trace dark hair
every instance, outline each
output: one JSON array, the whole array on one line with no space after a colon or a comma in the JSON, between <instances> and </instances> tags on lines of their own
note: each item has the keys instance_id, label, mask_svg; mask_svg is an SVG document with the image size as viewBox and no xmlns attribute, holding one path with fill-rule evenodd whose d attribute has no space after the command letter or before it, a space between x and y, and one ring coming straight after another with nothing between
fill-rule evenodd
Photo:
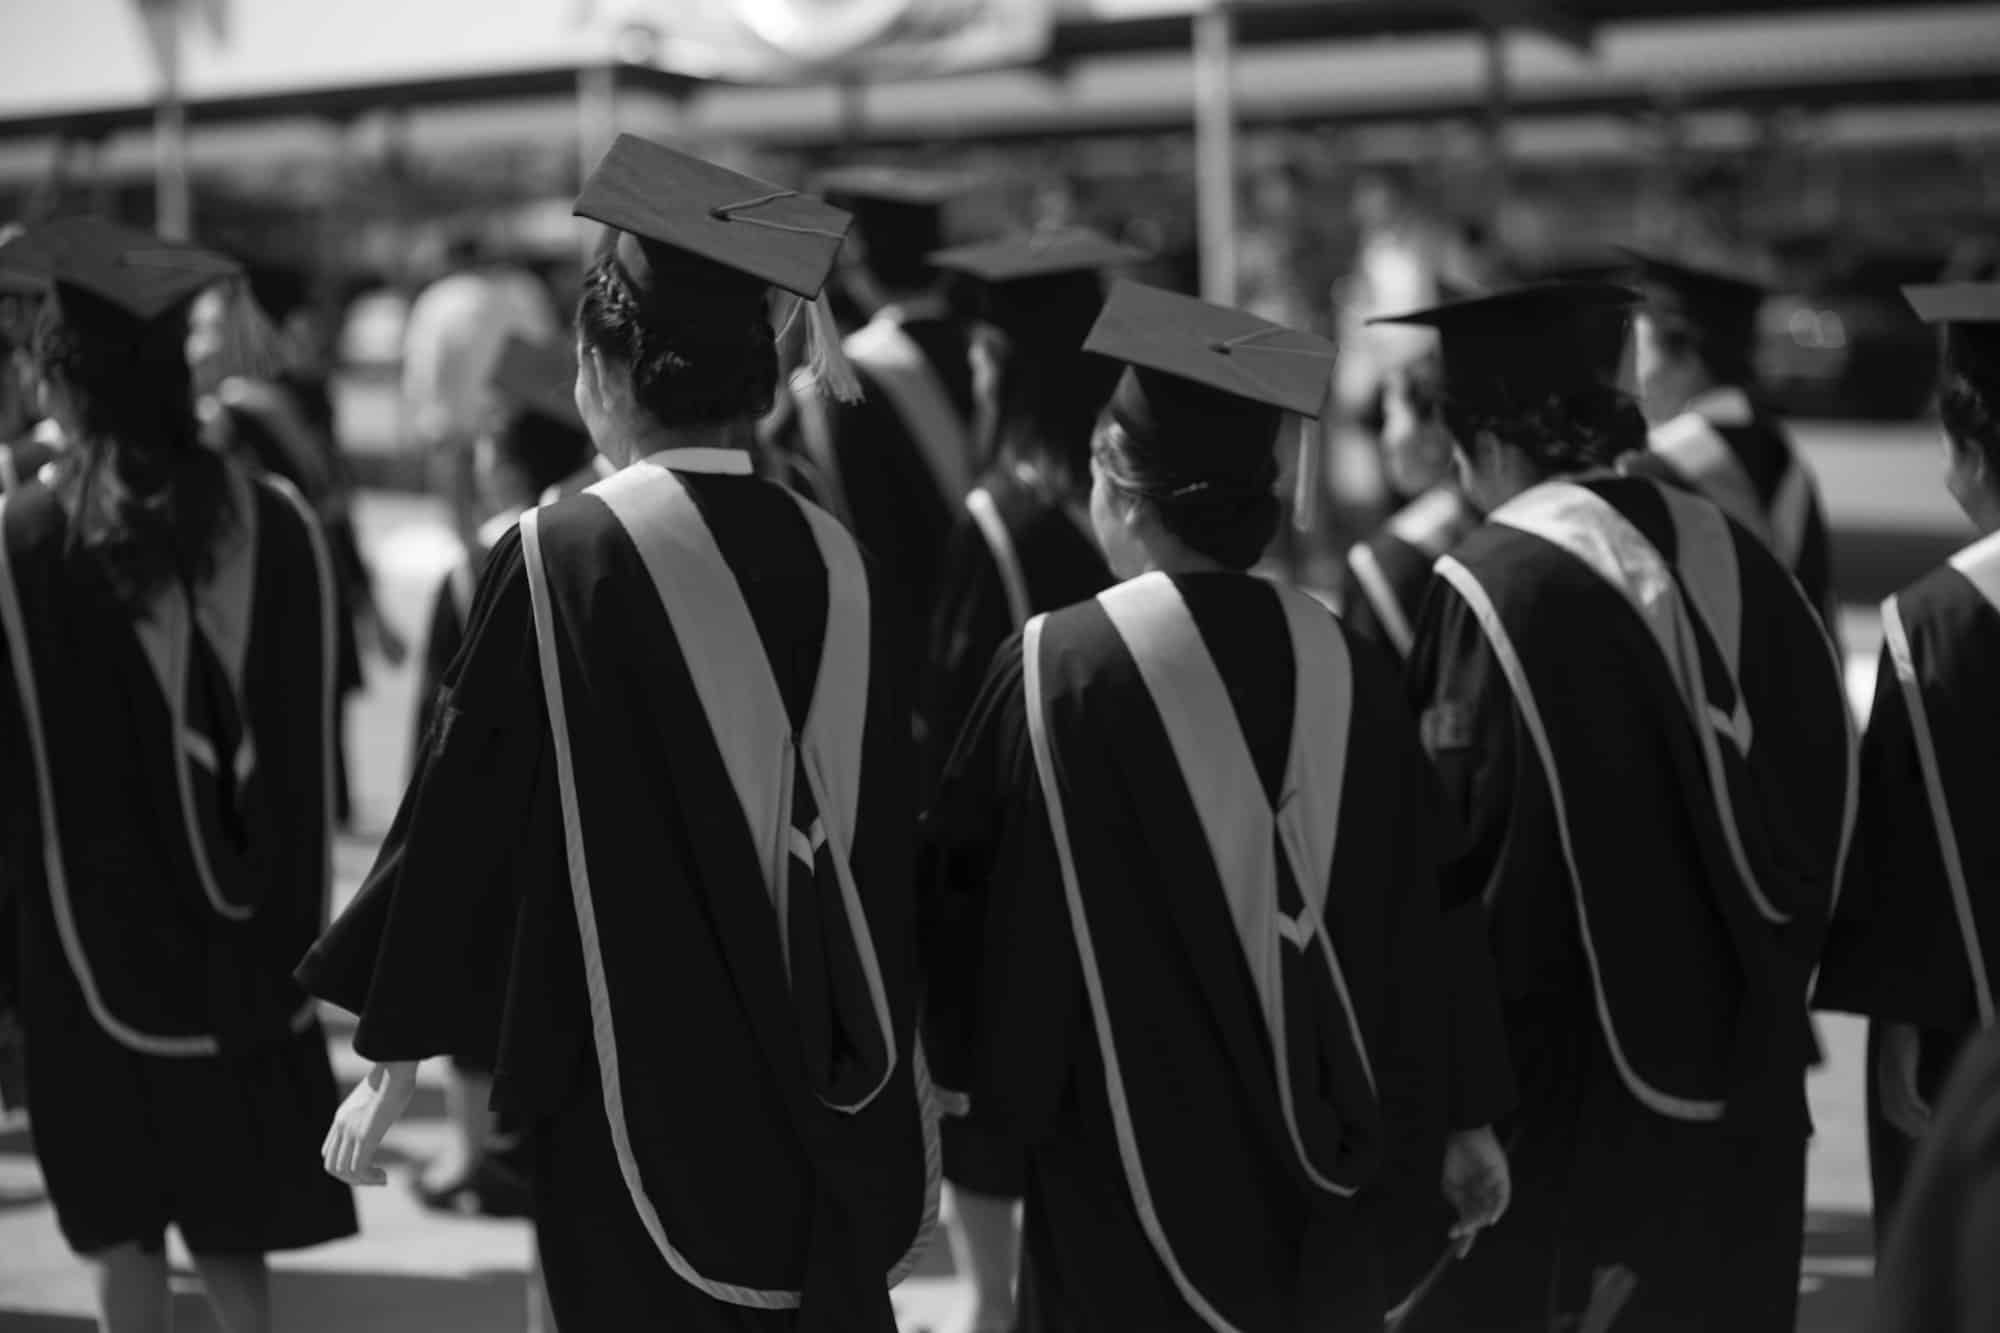
<instances>
[{"instance_id":1,"label":"dark hair","mask_svg":"<svg viewBox=\"0 0 2000 1333\"><path fill-rule=\"evenodd\" d=\"M1939 412L1942 426L1958 448L1977 450L1993 468L2000 471L2000 339L1991 330L1946 324L1940 338Z\"/></svg>"},{"instance_id":2,"label":"dark hair","mask_svg":"<svg viewBox=\"0 0 2000 1333\"><path fill-rule=\"evenodd\" d=\"M612 251L601 256L588 271L578 305L577 327L584 344L627 367L635 400L663 426L717 425L768 413L775 398L779 373L776 338L762 284L711 262L648 244L643 245L649 269L649 287L641 290Z\"/></svg>"},{"instance_id":3,"label":"dark hair","mask_svg":"<svg viewBox=\"0 0 2000 1333\"><path fill-rule=\"evenodd\" d=\"M136 608L170 584L203 582L214 571L217 549L234 521L223 458L202 442L186 355L185 313L155 319L142 327L108 312L92 312L87 296L46 302L35 335L37 372L64 390L74 414L80 465L72 483L70 550L96 562L123 604Z\"/></svg>"},{"instance_id":4,"label":"dark hair","mask_svg":"<svg viewBox=\"0 0 2000 1333\"><path fill-rule=\"evenodd\" d=\"M1648 427L1633 397L1614 386L1591 389L1551 394L1531 405L1517 406L1489 401L1464 401L1445 393L1440 403L1444 424L1462 448L1469 450L1482 430L1523 451L1543 475L1563 475L1609 466L1624 454L1646 447Z\"/></svg>"},{"instance_id":5,"label":"dark hair","mask_svg":"<svg viewBox=\"0 0 2000 1333\"><path fill-rule=\"evenodd\" d=\"M995 412L982 454L1000 464L1027 463L1038 468L1059 497L1088 492L1092 438L1099 414L1117 376L1117 365L1072 346L1052 347L993 328L998 364Z\"/></svg>"},{"instance_id":6,"label":"dark hair","mask_svg":"<svg viewBox=\"0 0 2000 1333\"><path fill-rule=\"evenodd\" d=\"M1162 469L1144 443L1109 408L1099 419L1092 446L1111 484L1153 506L1166 530L1188 547L1230 569L1245 570L1257 563L1277 532L1282 513L1276 494L1275 422L1265 441L1244 440L1236 458L1254 460L1249 466L1202 476L1184 476Z\"/></svg>"},{"instance_id":7,"label":"dark hair","mask_svg":"<svg viewBox=\"0 0 2000 1333\"><path fill-rule=\"evenodd\" d=\"M496 458L520 471L531 492L537 496L576 473L586 464L593 446L586 432L539 411L525 410L513 413L493 439Z\"/></svg>"}]
</instances>

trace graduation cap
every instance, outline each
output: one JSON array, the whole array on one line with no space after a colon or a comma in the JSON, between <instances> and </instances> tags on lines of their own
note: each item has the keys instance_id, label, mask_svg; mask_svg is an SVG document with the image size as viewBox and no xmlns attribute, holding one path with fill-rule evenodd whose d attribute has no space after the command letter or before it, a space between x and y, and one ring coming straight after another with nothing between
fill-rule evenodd
<instances>
[{"instance_id":1,"label":"graduation cap","mask_svg":"<svg viewBox=\"0 0 2000 1333\"><path fill-rule=\"evenodd\" d=\"M768 287L797 295L812 314L813 372L840 398L858 397L858 383L839 356L839 341L822 291L852 219L848 213L823 201L740 173L629 134L621 134L588 178L572 212L616 229L611 252L635 296L652 305L661 296L679 295L677 319L693 325L715 310L714 302L751 296L761 299Z\"/></svg>"},{"instance_id":2,"label":"graduation cap","mask_svg":"<svg viewBox=\"0 0 2000 1333\"><path fill-rule=\"evenodd\" d=\"M1943 357L1946 368L1969 369L1984 376L2000 376L2000 282L1905 286L1902 292L1922 322L1939 326L1943 337Z\"/></svg>"},{"instance_id":3,"label":"graduation cap","mask_svg":"<svg viewBox=\"0 0 2000 1333\"><path fill-rule=\"evenodd\" d=\"M962 175L922 169L873 165L854 165L827 170L816 179L817 188L830 199L853 212L856 232L868 267L896 285L914 285L924 275L923 258L943 245L945 206L966 192L969 182Z\"/></svg>"},{"instance_id":4,"label":"graduation cap","mask_svg":"<svg viewBox=\"0 0 2000 1333\"><path fill-rule=\"evenodd\" d=\"M1269 490L1277 430L1283 412L1317 417L1329 392L1336 349L1328 340L1273 324L1248 314L1122 279L1116 283L1083 348L1127 365L1106 410L1132 441L1140 475L1123 475L1121 485L1147 493L1173 493L1191 477L1235 476L1243 489Z\"/></svg>"},{"instance_id":5,"label":"graduation cap","mask_svg":"<svg viewBox=\"0 0 2000 1333\"><path fill-rule=\"evenodd\" d=\"M1103 305L1105 273L1142 260L1142 254L1085 227L1061 227L1022 233L1002 239L940 251L930 256L930 264L952 276L970 313L1017 338L1044 338L1073 350L1080 345Z\"/></svg>"},{"instance_id":6,"label":"graduation cap","mask_svg":"<svg viewBox=\"0 0 2000 1333\"><path fill-rule=\"evenodd\" d=\"M1768 293L1764 285L1744 277L1688 265L1628 247L1619 248L1630 264L1623 278L1640 289L1652 313L1684 324L1709 336L1740 346L1749 346L1756 338L1758 314Z\"/></svg>"},{"instance_id":7,"label":"graduation cap","mask_svg":"<svg viewBox=\"0 0 2000 1333\"><path fill-rule=\"evenodd\" d=\"M1601 281L1537 284L1368 321L1428 327L1437 330L1439 375L1443 396L1462 403L1511 409L1534 405L1548 396L1619 385L1632 309L1642 298L1629 288Z\"/></svg>"},{"instance_id":8,"label":"graduation cap","mask_svg":"<svg viewBox=\"0 0 2000 1333\"><path fill-rule=\"evenodd\" d=\"M1901 291L1919 318L1928 325L2000 325L2000 282L1906 285Z\"/></svg>"},{"instance_id":9,"label":"graduation cap","mask_svg":"<svg viewBox=\"0 0 2000 1333\"><path fill-rule=\"evenodd\" d=\"M31 228L0 249L0 269L12 273L17 281L37 281L52 290L66 315L119 320L141 327L174 312L206 288L242 278L243 268L231 258L192 244L168 241L151 233L90 215L56 220Z\"/></svg>"},{"instance_id":10,"label":"graduation cap","mask_svg":"<svg viewBox=\"0 0 2000 1333\"><path fill-rule=\"evenodd\" d=\"M580 431L585 428L575 403L576 359L572 343L558 339L537 342L514 333L503 346L489 377L489 386L526 411L537 413L555 422Z\"/></svg>"}]
</instances>

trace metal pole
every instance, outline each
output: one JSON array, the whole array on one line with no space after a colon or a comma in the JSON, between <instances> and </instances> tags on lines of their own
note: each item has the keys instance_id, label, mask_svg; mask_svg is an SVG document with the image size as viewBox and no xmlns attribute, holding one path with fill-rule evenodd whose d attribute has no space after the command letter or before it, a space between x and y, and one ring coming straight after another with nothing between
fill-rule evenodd
<instances>
[{"instance_id":1,"label":"metal pole","mask_svg":"<svg viewBox=\"0 0 2000 1333\"><path fill-rule=\"evenodd\" d=\"M577 70L577 146L578 189L616 137L618 130L617 66L614 59L601 64L585 65ZM598 228L587 227L579 242L585 267L594 261Z\"/></svg>"},{"instance_id":2,"label":"metal pole","mask_svg":"<svg viewBox=\"0 0 2000 1333\"><path fill-rule=\"evenodd\" d=\"M182 84L182 49L179 5L173 0L149 0L143 12L152 36L161 87L154 119L156 208L155 229L168 239L188 239L192 228L192 204L187 161L187 126Z\"/></svg>"},{"instance_id":3,"label":"metal pole","mask_svg":"<svg viewBox=\"0 0 2000 1333\"><path fill-rule=\"evenodd\" d=\"M1193 16L1197 213L1202 297L1217 304L1233 304L1237 293L1235 138L1232 74L1233 20L1224 0L1215 0L1211 7Z\"/></svg>"},{"instance_id":4,"label":"metal pole","mask_svg":"<svg viewBox=\"0 0 2000 1333\"><path fill-rule=\"evenodd\" d=\"M1511 113L1511 74L1506 46L1506 32L1499 24L1489 22L1482 27L1482 49L1485 79L1485 113L1484 120L1489 199L1495 206L1507 196L1511 171L1509 136Z\"/></svg>"}]
</instances>

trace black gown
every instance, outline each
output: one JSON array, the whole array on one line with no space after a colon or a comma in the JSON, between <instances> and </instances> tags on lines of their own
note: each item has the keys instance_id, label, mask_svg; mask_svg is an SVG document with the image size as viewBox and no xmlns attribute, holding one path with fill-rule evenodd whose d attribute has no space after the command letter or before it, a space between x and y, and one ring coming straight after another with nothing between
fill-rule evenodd
<instances>
[{"instance_id":1,"label":"black gown","mask_svg":"<svg viewBox=\"0 0 2000 1333\"><path fill-rule=\"evenodd\" d=\"M1629 457L1629 470L1687 486L1713 502L1763 540L1800 582L1809 600L1830 626L1835 624L1830 534L1812 472L1781 421L1740 389L1724 387L1700 396L1678 417L1653 429L1650 450Z\"/></svg>"},{"instance_id":2,"label":"black gown","mask_svg":"<svg viewBox=\"0 0 2000 1333\"><path fill-rule=\"evenodd\" d=\"M319 1146L337 1100L316 1008L290 978L291 964L322 927L330 883L330 785L335 587L317 524L294 492L229 471L237 519L214 578L197 589L171 588L135 620L94 563L67 551L67 513L56 489L30 484L0 497L0 1009L21 1015L35 1148L66 1240L81 1254L130 1243L157 1249L171 1223L196 1253L256 1253L309 1246L355 1232L351 1194L319 1169Z\"/></svg>"},{"instance_id":3,"label":"black gown","mask_svg":"<svg viewBox=\"0 0 2000 1333\"><path fill-rule=\"evenodd\" d=\"M1479 1126L1505 1110L1512 1095L1481 947L1451 956L1435 872L1441 832L1427 766L1395 704L1401 693L1391 667L1307 599L1245 575L1217 573L1139 579L1035 622L1001 651L926 821L927 1036L942 1082L969 1091L973 1126L1017 1144L1027 1163L1020 1305L1027 1329L1378 1329L1384 1312L1437 1250L1439 1154L1446 1126ZM1221 682L1209 714L1191 724L1213 741L1240 725L1227 792L1196 794L1184 742L1163 720L1194 714L1154 704L1107 608L1134 595L1177 595ZM1046 703L1048 775L1061 783L1064 834L1055 834L1030 690ZM1210 840L1203 819L1215 815L1276 832ZM1314 931L1298 887L1324 881L1323 931ZM1275 839L1300 833L1302 844L1334 859L1279 856ZM1345 963L1345 989L1318 968L1322 941ZM1270 875L1240 874L1262 848ZM1476 903L1458 912L1478 946ZM1318 672L1301 680L1293 645ZM1074 853L1071 881L1057 838Z\"/></svg>"},{"instance_id":4,"label":"black gown","mask_svg":"<svg viewBox=\"0 0 2000 1333\"><path fill-rule=\"evenodd\" d=\"M1816 995L1818 1005L1920 1029L1920 1092L1933 1104L1960 1049L1974 1031L1995 1021L1990 963L2000 948L2000 840L1992 822L1995 788L1989 761L2000 741L2000 723L1992 706L1995 666L2000 664L2000 543L1988 537L1884 603L1884 632L1874 704L1861 753L1860 819L1847 888L1830 934ZM1870 1160L1878 1238L1886 1238L1915 1145L1882 1117L1874 1058L1880 1032L1871 1031L1868 1079Z\"/></svg>"},{"instance_id":5,"label":"black gown","mask_svg":"<svg viewBox=\"0 0 2000 1333\"><path fill-rule=\"evenodd\" d=\"M926 312L913 311L904 318L886 312L847 340L864 393L853 405L813 396L803 397L786 448L803 451L822 488L806 493L840 516L883 573L887 587L897 590L910 624L928 625L947 540L978 465L969 443L973 407L968 338L962 323ZM898 330L916 355L907 366L908 377L928 387L919 391L936 406L934 426L909 416L870 359L856 353L858 338L886 342Z\"/></svg>"},{"instance_id":6,"label":"black gown","mask_svg":"<svg viewBox=\"0 0 2000 1333\"><path fill-rule=\"evenodd\" d=\"M927 788L935 782L983 684L998 649L1032 615L1066 606L1096 594L1113 581L1082 506L1060 501L1038 469L1019 464L991 473L967 500L947 546L930 623L927 650L918 685L918 734Z\"/></svg>"},{"instance_id":7,"label":"black gown","mask_svg":"<svg viewBox=\"0 0 2000 1333\"><path fill-rule=\"evenodd\" d=\"M1850 829L1852 740L1837 662L1798 587L1754 537L1694 496L1644 480L1597 478L1544 484L1513 500L1441 562L1409 670L1425 740L1470 843L1448 873L1458 892L1484 896L1522 1105L1503 1127L1515 1183L1511 1211L1446 1278L1412 1329L1545 1330L1584 1308L1598 1270L1623 1265L1639 1279L1618 1329L1791 1330L1796 1300L1808 1125L1802 1084L1810 1050L1804 995Z\"/></svg>"},{"instance_id":8,"label":"black gown","mask_svg":"<svg viewBox=\"0 0 2000 1333\"><path fill-rule=\"evenodd\" d=\"M1424 600L1430 589L1433 566L1477 525L1477 519L1454 484L1443 484L1427 492L1393 515L1376 533L1349 550L1341 608L1342 619L1357 634L1382 645L1400 661L1408 658Z\"/></svg>"},{"instance_id":9,"label":"black gown","mask_svg":"<svg viewBox=\"0 0 2000 1333\"><path fill-rule=\"evenodd\" d=\"M914 803L901 623L835 523L747 472L747 455L688 449L640 462L588 493L534 511L495 545L415 779L367 884L301 967L309 990L360 1014L355 1049L378 1062L485 1048L494 1053L494 1110L534 1136L535 1213L551 1305L563 1327L890 1328L885 1279L909 1260L936 1211L936 1147L920 1057L912 1049L910 866ZM708 551L741 592L729 617L707 602L695 637L654 578L701 567ZM815 746L831 681L850 689L857 660L866 675L833 724L854 748L833 764ZM746 791L772 800L776 782L793 790L789 831L767 844ZM715 659L724 634L751 634L780 700L731 691L766 676L746 653ZM799 769L771 764L800 732ZM844 552L846 583L832 583L827 551ZM714 709L769 703L725 724ZM846 843L852 888L834 860Z\"/></svg>"}]
</instances>

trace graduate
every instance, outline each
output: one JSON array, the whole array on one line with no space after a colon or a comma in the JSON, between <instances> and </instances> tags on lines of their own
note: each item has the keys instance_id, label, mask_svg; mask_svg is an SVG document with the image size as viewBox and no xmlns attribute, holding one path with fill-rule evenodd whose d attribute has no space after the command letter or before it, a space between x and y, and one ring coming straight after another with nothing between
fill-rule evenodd
<instances>
[{"instance_id":1,"label":"graduate","mask_svg":"<svg viewBox=\"0 0 2000 1333\"><path fill-rule=\"evenodd\" d=\"M1627 250L1634 264L1627 280L1647 298L1636 320L1633 347L1643 409L1651 426L1649 452L1631 456L1627 467L1693 488L1760 537L1795 576L1830 626L1835 622L1829 533L1812 471L1781 422L1758 395L1756 351L1765 288L1742 278Z\"/></svg>"},{"instance_id":2,"label":"graduate","mask_svg":"<svg viewBox=\"0 0 2000 1333\"><path fill-rule=\"evenodd\" d=\"M1946 450L1945 485L1982 535L1980 539L1882 606L1884 636L1874 702L1861 752L1861 798L1858 840L1840 916L1833 925L1816 994L1818 1005L1870 1017L1868 1088L1870 1159L1878 1237L1886 1238L1914 1147L1953 1060L1971 1033L1995 1022L1993 960L2000 957L2000 843L1992 828L1988 762L2000 735L1987 696L2000 662L2000 309L2000 284L1907 288L1918 315L1943 329L1939 404Z\"/></svg>"},{"instance_id":3,"label":"graduate","mask_svg":"<svg viewBox=\"0 0 2000 1333\"><path fill-rule=\"evenodd\" d=\"M768 409L777 380L773 322L819 293L848 221L838 209L628 135L620 137L586 183L575 211L612 228L579 299L576 404L595 443L620 469L583 493L528 513L494 545L419 768L373 872L300 971L311 991L360 1015L355 1049L376 1064L332 1124L325 1165L343 1180L381 1184L380 1138L409 1104L418 1060L441 1052L492 1051L495 1113L533 1136L533 1210L548 1298L562 1328L893 1330L888 1289L912 1268L936 1216L939 1154L931 1088L913 1034L913 759L909 734L908 631L850 536L816 508L749 473L745 426Z\"/></svg>"},{"instance_id":4,"label":"graduate","mask_svg":"<svg viewBox=\"0 0 2000 1333\"><path fill-rule=\"evenodd\" d=\"M69 444L45 478L0 493L0 1012L16 1015L24 1040L35 1149L65 1241L96 1270L100 1322L110 1333L166 1327L169 1310L166 1228L182 1235L223 1328L251 1333L271 1327L266 1255L353 1235L357 1225L350 1192L320 1173L315 1150L337 1095L316 1008L290 977L292 964L322 926L329 892L335 588L318 524L294 490L253 476L202 444L184 346L188 303L201 288L237 273L221 255L88 219L45 225L44 277L50 288L34 337L35 370Z\"/></svg>"},{"instance_id":5,"label":"graduate","mask_svg":"<svg viewBox=\"0 0 2000 1333\"><path fill-rule=\"evenodd\" d=\"M1415 497L1369 538L1352 546L1347 555L1347 586L1341 603L1343 620L1352 632L1383 645L1400 661L1407 658L1424 598L1430 588L1433 564L1476 526L1479 521L1460 493L1454 470L1451 441L1439 408L1436 358L1427 356L1390 372L1385 382L1382 446L1389 479L1396 492Z\"/></svg>"},{"instance_id":6,"label":"graduate","mask_svg":"<svg viewBox=\"0 0 2000 1333\"><path fill-rule=\"evenodd\" d=\"M1116 363L1081 350L1104 300L1104 272L1136 261L1140 255L1082 227L1044 230L939 252L931 262L948 276L975 320L972 352L982 455L993 461L966 501L947 548L919 684L918 738L926 786L934 784L1000 646L1035 614L1083 600L1113 582L1088 520L1091 435L1118 372ZM955 1120L945 1124L946 1174L953 1187L949 1211L960 1269L971 1274L974 1296L973 1330L1011 1328L1017 1241L1014 1212L1022 1187L1019 1157Z\"/></svg>"},{"instance_id":7,"label":"graduate","mask_svg":"<svg viewBox=\"0 0 2000 1333\"><path fill-rule=\"evenodd\" d=\"M420 661L413 731L412 755L420 757L446 672L463 645L478 580L491 550L529 508L577 493L609 474L592 465L600 460L576 406L574 394L576 359L573 346L561 343L538 343L515 334L500 348L491 377L491 389L506 406L496 424L473 443L475 481L486 516L478 528L476 541L441 579L434 594Z\"/></svg>"},{"instance_id":8,"label":"graduate","mask_svg":"<svg viewBox=\"0 0 2000 1333\"><path fill-rule=\"evenodd\" d=\"M1119 372L1115 362L1083 352L1082 345L1103 304L1105 273L1137 261L1139 254L1083 227L1030 233L941 252L932 263L951 277L974 320L973 360L980 428L979 454L991 462L964 502L946 549L920 685L919 730L927 780L939 773L998 647L1033 615L1090 597L1113 581L1089 524L1090 441L1097 417Z\"/></svg>"},{"instance_id":9,"label":"graduate","mask_svg":"<svg viewBox=\"0 0 2000 1333\"><path fill-rule=\"evenodd\" d=\"M861 545L881 565L889 592L900 597L912 624L927 625L947 538L981 466L975 450L968 329L947 305L928 257L943 245L945 205L963 188L955 177L910 169L858 166L827 172L818 182L828 200L853 212L855 222L843 260L842 280L870 318L845 340L844 348L865 390L858 401L845 404L811 392L797 394L792 448L805 453L829 510L840 513Z\"/></svg>"},{"instance_id":10,"label":"graduate","mask_svg":"<svg viewBox=\"0 0 2000 1333\"><path fill-rule=\"evenodd\" d=\"M1521 1105L1500 1127L1514 1167L1514 1203L1508 1217L1445 1277L1410 1329L1549 1330L1583 1311L1600 1272L1624 1268L1638 1281L1618 1329L1791 1330L1796 1302L1808 1128L1803 1082L1810 1049L1805 992L1851 829L1853 744L1838 662L1797 584L1748 530L1693 493L1613 470L1645 437L1641 414L1618 380L1634 293L1606 283L1533 286L1395 317L1439 332L1443 402L1465 494L1487 521L1439 562L1408 668L1424 741L1466 835L1445 891L1484 899Z\"/></svg>"},{"instance_id":11,"label":"graduate","mask_svg":"<svg viewBox=\"0 0 2000 1333\"><path fill-rule=\"evenodd\" d=\"M972 1125L1018 1144L1026 1161L1021 1327L1039 1330L1375 1330L1442 1242L1439 1165L1464 1235L1506 1210L1506 1163L1487 1125L1512 1094L1482 951L1452 955L1434 860L1444 826L1393 667L1305 594L1249 575L1278 524L1276 444L1282 413L1319 411L1334 349L1324 340L1181 296L1120 282L1085 347L1127 364L1093 442L1092 526L1120 583L1083 604L1037 616L1001 650L926 820L927 1039L944 1084L969 1092ZM1477 904L1454 913L1477 941Z\"/></svg>"},{"instance_id":12,"label":"graduate","mask_svg":"<svg viewBox=\"0 0 2000 1333\"><path fill-rule=\"evenodd\" d=\"M575 347L566 343L534 343L515 334L500 350L490 379L496 395L508 405L502 418L472 444L474 480L487 516L477 531L477 543L444 575L436 591L421 656L411 754L419 758L436 715L445 674L463 646L477 582L490 551L543 494L583 468L595 452L574 401ZM455 1136L451 1146L426 1166L417 1190L425 1206L450 1213L505 1217L524 1216L528 1205L526 1137L497 1127L490 1111L492 1086L490 1053L475 1051L455 1055L445 1097Z\"/></svg>"}]
</instances>

